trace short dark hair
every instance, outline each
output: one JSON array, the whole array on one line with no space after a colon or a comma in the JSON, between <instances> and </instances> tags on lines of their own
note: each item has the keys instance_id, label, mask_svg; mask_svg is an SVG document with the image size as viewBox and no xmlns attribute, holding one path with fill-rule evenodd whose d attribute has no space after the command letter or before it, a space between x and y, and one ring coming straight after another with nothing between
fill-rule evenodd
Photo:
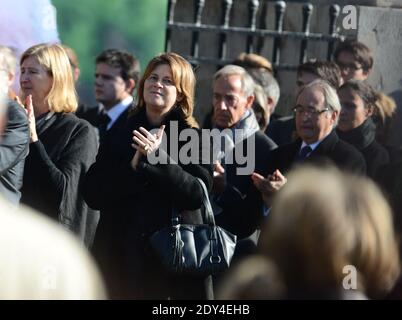
<instances>
[{"instance_id":1,"label":"short dark hair","mask_svg":"<svg viewBox=\"0 0 402 320\"><path fill-rule=\"evenodd\" d=\"M112 67L121 69L121 77L126 81L130 79L134 79L136 86L139 80L140 72L140 64L138 60L135 56L128 52L123 50L115 49L107 49L100 54L96 58L95 64L104 63Z\"/></svg>"},{"instance_id":2,"label":"short dark hair","mask_svg":"<svg viewBox=\"0 0 402 320\"><path fill-rule=\"evenodd\" d=\"M373 67L373 59L371 50L363 43L356 40L347 40L340 43L336 49L334 53L334 60L337 61L339 54L344 51L349 53L353 55L356 61L362 65L363 70L368 71Z\"/></svg>"},{"instance_id":3,"label":"short dark hair","mask_svg":"<svg viewBox=\"0 0 402 320\"><path fill-rule=\"evenodd\" d=\"M341 84L341 73L340 69L334 62L326 61L309 61L298 66L297 72L297 76L299 76L303 73L310 73L315 75L321 79L325 80L332 86L337 90Z\"/></svg>"},{"instance_id":4,"label":"short dark hair","mask_svg":"<svg viewBox=\"0 0 402 320\"><path fill-rule=\"evenodd\" d=\"M350 89L356 93L364 102L365 103L365 107L371 106L376 107L376 104L379 98L377 91L376 91L365 81L353 80L353 79L344 83L338 90L338 91L344 89Z\"/></svg>"}]
</instances>

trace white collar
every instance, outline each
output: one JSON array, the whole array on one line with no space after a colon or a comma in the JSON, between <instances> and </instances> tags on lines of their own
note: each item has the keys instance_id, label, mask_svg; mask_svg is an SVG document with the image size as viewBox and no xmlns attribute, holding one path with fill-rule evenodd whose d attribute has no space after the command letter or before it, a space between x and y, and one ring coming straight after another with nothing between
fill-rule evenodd
<instances>
[{"instance_id":1,"label":"white collar","mask_svg":"<svg viewBox=\"0 0 402 320\"><path fill-rule=\"evenodd\" d=\"M310 144L305 143L307 142L302 141L301 148L300 146L299 153L300 151L303 147L308 146L312 149L313 152L318 146L329 134L329 132L325 137L320 140L316 141L317 142ZM308 157L311 153L311 151L309 155L308 153Z\"/></svg>"},{"instance_id":2,"label":"white collar","mask_svg":"<svg viewBox=\"0 0 402 320\"><path fill-rule=\"evenodd\" d=\"M102 104L100 104L100 108L106 111L106 114L110 117L111 121L108 123L107 130L111 128L114 123L125 110L131 105L133 101L133 97L131 95L126 98L117 104L115 105L107 111L106 110Z\"/></svg>"}]
</instances>

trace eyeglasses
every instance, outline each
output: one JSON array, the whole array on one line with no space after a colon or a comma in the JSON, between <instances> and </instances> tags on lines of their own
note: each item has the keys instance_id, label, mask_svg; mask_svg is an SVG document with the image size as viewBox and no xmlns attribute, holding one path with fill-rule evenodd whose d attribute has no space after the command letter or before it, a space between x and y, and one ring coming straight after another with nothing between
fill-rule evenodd
<instances>
[{"instance_id":1,"label":"eyeglasses","mask_svg":"<svg viewBox=\"0 0 402 320\"><path fill-rule=\"evenodd\" d=\"M348 72L352 71L353 72L359 70L364 68L361 66L357 66L353 63L343 63L339 61L336 61L336 63L339 67L340 69L345 71Z\"/></svg>"},{"instance_id":2,"label":"eyeglasses","mask_svg":"<svg viewBox=\"0 0 402 320\"><path fill-rule=\"evenodd\" d=\"M309 118L317 117L320 115L325 112L330 111L330 109L329 108L325 108L321 110L318 110L314 108L304 108L301 106L297 106L293 108L294 113L299 116L307 115Z\"/></svg>"},{"instance_id":3,"label":"eyeglasses","mask_svg":"<svg viewBox=\"0 0 402 320\"><path fill-rule=\"evenodd\" d=\"M223 95L216 93L214 93L213 96L213 103L219 103L223 100L224 101L226 106L231 107L233 107L237 105L240 99L240 98L234 95Z\"/></svg>"}]
</instances>

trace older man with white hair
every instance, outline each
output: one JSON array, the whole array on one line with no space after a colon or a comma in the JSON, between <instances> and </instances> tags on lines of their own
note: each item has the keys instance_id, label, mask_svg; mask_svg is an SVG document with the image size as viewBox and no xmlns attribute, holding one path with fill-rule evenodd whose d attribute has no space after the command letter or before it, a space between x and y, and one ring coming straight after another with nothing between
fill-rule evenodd
<instances>
[{"instance_id":1,"label":"older man with white hair","mask_svg":"<svg viewBox=\"0 0 402 320\"><path fill-rule=\"evenodd\" d=\"M269 175L265 178L258 173L254 173L252 177L255 186L262 192L265 202L269 204L271 196L285 185L286 181L285 173L291 169L295 164L308 163L313 163L317 165L332 165L336 166L342 170L346 170L353 173L364 174L366 170L366 163L361 153L351 145L339 139L334 129L337 123L341 106L335 89L326 82L322 80L316 80L301 88L297 97L297 103L294 109L297 135L301 138L290 144L284 145L271 152L269 159L267 163Z\"/></svg>"}]
</instances>

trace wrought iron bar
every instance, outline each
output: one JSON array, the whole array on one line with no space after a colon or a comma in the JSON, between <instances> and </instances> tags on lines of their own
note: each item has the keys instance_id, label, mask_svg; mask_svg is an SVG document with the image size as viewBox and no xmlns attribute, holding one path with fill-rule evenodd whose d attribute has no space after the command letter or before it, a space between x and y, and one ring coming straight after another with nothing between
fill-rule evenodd
<instances>
[{"instance_id":1,"label":"wrought iron bar","mask_svg":"<svg viewBox=\"0 0 402 320\"><path fill-rule=\"evenodd\" d=\"M227 29L229 25L230 13L232 7L233 1L231 0L224 0L222 3L222 8L221 25L223 29ZM219 58L221 59L225 59L226 57L227 45L226 41L227 37L227 33L221 33L220 38L220 40L219 45L220 43L219 52Z\"/></svg>"},{"instance_id":2,"label":"wrought iron bar","mask_svg":"<svg viewBox=\"0 0 402 320\"><path fill-rule=\"evenodd\" d=\"M202 12L205 4L205 0L198 0L195 5L194 22L196 26L200 26L201 22ZM192 56L196 57L199 53L199 33L200 32L196 31L192 33L192 39L191 52Z\"/></svg>"},{"instance_id":3,"label":"wrought iron bar","mask_svg":"<svg viewBox=\"0 0 402 320\"><path fill-rule=\"evenodd\" d=\"M256 17L259 5L259 1L257 0L250 0L249 3L249 27L252 31L256 30ZM254 38L251 34L247 37L247 41L246 52L250 53L254 52L254 46L253 44Z\"/></svg>"},{"instance_id":4,"label":"wrought iron bar","mask_svg":"<svg viewBox=\"0 0 402 320\"><path fill-rule=\"evenodd\" d=\"M275 5L275 12L276 16L275 27L276 31L280 34L282 34L284 13L286 9L286 3L283 1L277 1ZM272 61L274 65L279 65L280 55L281 38L277 36L274 40L273 53L273 57Z\"/></svg>"},{"instance_id":5,"label":"wrought iron bar","mask_svg":"<svg viewBox=\"0 0 402 320\"><path fill-rule=\"evenodd\" d=\"M169 0L168 5L167 18L168 24L172 24L174 21L174 13L176 2L176 0ZM170 52L171 50L171 30L168 28L167 27L166 33L165 48L165 52Z\"/></svg>"},{"instance_id":6,"label":"wrought iron bar","mask_svg":"<svg viewBox=\"0 0 402 320\"><path fill-rule=\"evenodd\" d=\"M303 21L302 30L307 36L309 33L310 27L310 23L313 10L313 5L310 3L308 3L303 5L303 10L302 8L303 14ZM307 51L308 39L303 39L301 43L300 56L299 62L302 64L306 61L306 55Z\"/></svg>"},{"instance_id":7,"label":"wrought iron bar","mask_svg":"<svg viewBox=\"0 0 402 320\"><path fill-rule=\"evenodd\" d=\"M334 4L330 6L329 13L330 18L329 21L329 34L331 35L335 35L337 30L336 28L337 20L338 16L339 18L340 9L339 5ZM334 50L335 40L336 39L331 39L328 44L327 60L330 61Z\"/></svg>"},{"instance_id":8,"label":"wrought iron bar","mask_svg":"<svg viewBox=\"0 0 402 320\"><path fill-rule=\"evenodd\" d=\"M284 31L278 32L278 31L255 29L257 30L251 32L249 28L237 27L231 27L223 28L220 26L208 25L204 25L196 26L190 23L175 22L167 26L172 30L202 31L209 32L216 32L228 34L231 33L235 33L248 35L248 34L257 36L278 38L307 39L313 41L327 41L332 40L336 41L338 40L343 41L345 38L345 36L337 34L330 35L318 33L310 33L307 35L302 32Z\"/></svg>"}]
</instances>

